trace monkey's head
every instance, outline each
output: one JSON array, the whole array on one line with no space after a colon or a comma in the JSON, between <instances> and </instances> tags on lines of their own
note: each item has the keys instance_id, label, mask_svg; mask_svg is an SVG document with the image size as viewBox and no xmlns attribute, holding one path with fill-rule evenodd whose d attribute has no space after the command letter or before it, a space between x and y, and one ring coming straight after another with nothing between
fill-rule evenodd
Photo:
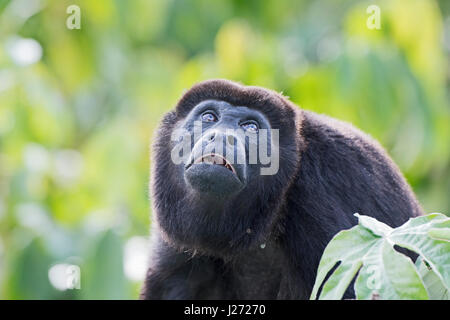
<instances>
[{"instance_id":1,"label":"monkey's head","mask_svg":"<svg viewBox=\"0 0 450 320\"><path fill-rule=\"evenodd\" d=\"M224 256L234 255L245 249L263 243L274 230L274 226L280 215L284 197L298 169L302 142L300 134L301 116L300 110L276 92L257 87L247 87L225 80L211 80L196 85L184 94L173 111L166 114L158 131L153 150L152 187L152 199L158 225L167 242L177 248L211 255Z\"/></svg>"}]
</instances>

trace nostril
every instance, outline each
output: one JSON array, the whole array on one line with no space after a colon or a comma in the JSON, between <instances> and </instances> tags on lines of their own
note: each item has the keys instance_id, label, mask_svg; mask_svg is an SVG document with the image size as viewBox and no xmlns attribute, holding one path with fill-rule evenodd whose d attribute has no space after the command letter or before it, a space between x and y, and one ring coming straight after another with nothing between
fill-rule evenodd
<instances>
[{"instance_id":1,"label":"nostril","mask_svg":"<svg viewBox=\"0 0 450 320\"><path fill-rule=\"evenodd\" d=\"M214 132L210 134L208 138L209 141L214 141L215 137L215 133Z\"/></svg>"}]
</instances>

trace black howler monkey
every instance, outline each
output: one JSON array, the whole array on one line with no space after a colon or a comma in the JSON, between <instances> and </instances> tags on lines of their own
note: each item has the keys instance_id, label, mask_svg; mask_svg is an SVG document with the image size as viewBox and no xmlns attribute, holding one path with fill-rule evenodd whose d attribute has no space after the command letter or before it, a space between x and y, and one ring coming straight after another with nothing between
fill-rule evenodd
<instances>
[{"instance_id":1,"label":"black howler monkey","mask_svg":"<svg viewBox=\"0 0 450 320\"><path fill-rule=\"evenodd\" d=\"M259 87L245 86L226 80L209 80L196 85L184 94L173 111L166 114L159 128L153 147L151 186L154 220L152 231L152 249L149 269L141 294L142 299L309 299L320 258L327 244L335 234L356 224L355 212L371 216L393 227L399 226L412 217L422 214L422 210L409 186L397 167L378 143L351 125L328 117L300 109L279 93ZM274 173L264 174L262 170L272 165L249 161L252 144L249 137L265 130L270 133L269 155L277 154ZM174 137L174 132L181 131L189 134L196 130L195 123L201 124L198 135L185 144L191 151L183 155L183 161L174 161L174 150L182 139ZM225 148L227 153L211 148L212 144ZM244 161L236 161L236 155L244 153ZM257 145L261 147L261 140L255 140ZM275 140L272 131L279 135Z\"/></svg>"}]
</instances>

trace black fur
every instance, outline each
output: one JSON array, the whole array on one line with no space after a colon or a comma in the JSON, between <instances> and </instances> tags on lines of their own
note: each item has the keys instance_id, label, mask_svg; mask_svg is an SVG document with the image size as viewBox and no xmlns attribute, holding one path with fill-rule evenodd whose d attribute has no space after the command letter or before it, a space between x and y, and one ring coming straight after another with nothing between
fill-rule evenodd
<instances>
[{"instance_id":1,"label":"black fur","mask_svg":"<svg viewBox=\"0 0 450 320\"><path fill-rule=\"evenodd\" d=\"M377 142L350 125L330 118L300 109L281 95L263 88L243 86L226 80L211 80L195 85L181 98L174 111L168 113L162 121L153 148L152 175L151 187L154 217L152 251L148 273L140 297L145 299L306 299L310 296L320 258L326 245L336 233L356 224L355 212L371 216L394 227L400 225L412 217L422 214L422 210L409 186L396 166ZM179 170L171 161L171 133L198 103L208 99L221 100L237 106L245 106L261 111L268 119L272 128L280 129L280 169L277 175L262 177L235 196L222 204L189 193Z\"/></svg>"}]
</instances>

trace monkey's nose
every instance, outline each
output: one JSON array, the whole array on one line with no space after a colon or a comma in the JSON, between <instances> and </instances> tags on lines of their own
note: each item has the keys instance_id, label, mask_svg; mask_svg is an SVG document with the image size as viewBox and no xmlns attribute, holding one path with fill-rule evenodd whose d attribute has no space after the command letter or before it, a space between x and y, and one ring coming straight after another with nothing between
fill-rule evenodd
<instances>
[{"instance_id":1,"label":"monkey's nose","mask_svg":"<svg viewBox=\"0 0 450 320\"><path fill-rule=\"evenodd\" d=\"M208 143L211 142L217 141L218 142L222 141L231 146L234 146L235 142L235 136L231 134L226 134L222 132L214 130L215 131L210 132L205 135L205 139Z\"/></svg>"},{"instance_id":2,"label":"monkey's nose","mask_svg":"<svg viewBox=\"0 0 450 320\"><path fill-rule=\"evenodd\" d=\"M214 131L212 132L210 132L207 137L207 140L210 141L214 141L216 136L216 132Z\"/></svg>"}]
</instances>

